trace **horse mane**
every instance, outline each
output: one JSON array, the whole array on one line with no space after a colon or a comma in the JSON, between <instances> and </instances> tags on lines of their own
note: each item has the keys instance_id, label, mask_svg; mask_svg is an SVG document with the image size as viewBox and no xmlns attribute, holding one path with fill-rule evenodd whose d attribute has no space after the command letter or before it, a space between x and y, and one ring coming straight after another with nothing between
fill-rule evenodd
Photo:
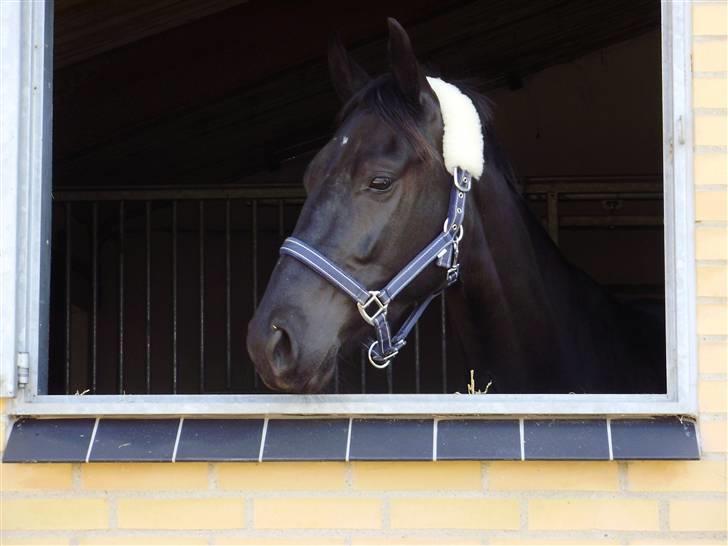
<instances>
[{"instance_id":1,"label":"horse mane","mask_svg":"<svg viewBox=\"0 0 728 546\"><path fill-rule=\"evenodd\" d=\"M441 153L422 131L420 122L421 108L402 93L391 74L385 74L371 80L344 105L336 117L336 124L339 125L355 110L362 107L376 113L394 130L402 133L418 155L423 159L432 159L444 165ZM486 169L494 169L500 173L514 189L519 189L514 170L504 154L495 134L493 126L493 104L489 99L462 82L452 82L472 101L479 115L483 132Z\"/></svg>"}]
</instances>

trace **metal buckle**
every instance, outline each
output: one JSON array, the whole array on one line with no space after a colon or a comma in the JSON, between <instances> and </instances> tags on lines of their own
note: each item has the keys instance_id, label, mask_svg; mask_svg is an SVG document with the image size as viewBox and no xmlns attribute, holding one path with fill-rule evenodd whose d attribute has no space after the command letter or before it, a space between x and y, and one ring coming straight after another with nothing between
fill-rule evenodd
<instances>
[{"instance_id":1,"label":"metal buckle","mask_svg":"<svg viewBox=\"0 0 728 546\"><path fill-rule=\"evenodd\" d=\"M388 303L384 303L378 298L380 291L369 291L370 296L365 303L361 303L357 302L357 307L363 319L370 325L374 325L374 319L387 312ZM368 309L372 304L376 304L377 308L373 314L369 313Z\"/></svg>"},{"instance_id":2,"label":"metal buckle","mask_svg":"<svg viewBox=\"0 0 728 546\"><path fill-rule=\"evenodd\" d=\"M372 366L379 369L384 369L388 367L393 359L398 353L400 351L396 350L384 359L382 363L377 363L373 358L372 354L374 346L378 344L377 339L369 346L368 353L368 359Z\"/></svg>"},{"instance_id":3,"label":"metal buckle","mask_svg":"<svg viewBox=\"0 0 728 546\"><path fill-rule=\"evenodd\" d=\"M472 177L468 171L462 171L463 174L461 180L458 176L458 171L457 167L454 171L454 185L461 191L466 193L469 192L472 186Z\"/></svg>"},{"instance_id":4,"label":"metal buckle","mask_svg":"<svg viewBox=\"0 0 728 546\"><path fill-rule=\"evenodd\" d=\"M459 274L459 264L456 263L451 267L447 271L446 278L447 286L451 286L453 284L458 280Z\"/></svg>"}]
</instances>

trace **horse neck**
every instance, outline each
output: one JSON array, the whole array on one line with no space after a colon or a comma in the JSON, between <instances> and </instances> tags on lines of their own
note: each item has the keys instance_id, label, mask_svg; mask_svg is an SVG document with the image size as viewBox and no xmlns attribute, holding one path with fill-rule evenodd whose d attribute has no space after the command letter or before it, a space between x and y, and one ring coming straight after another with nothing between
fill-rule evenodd
<instances>
[{"instance_id":1,"label":"horse neck","mask_svg":"<svg viewBox=\"0 0 728 546\"><path fill-rule=\"evenodd\" d=\"M610 305L604 292L585 275L571 267L527 208L525 201L500 173L492 170L473 184L465 223L465 236L461 245L462 284L449 301L452 313L451 320L462 325L463 347L470 361L500 362L509 368L501 373L509 375L508 381L522 384L526 375L533 381L533 361L544 362L543 369L555 375L571 373L565 366L579 358L592 357L597 348L593 343L578 347L573 346L574 333L578 330L592 338L591 327L585 325L595 313L604 316Z\"/></svg>"}]
</instances>

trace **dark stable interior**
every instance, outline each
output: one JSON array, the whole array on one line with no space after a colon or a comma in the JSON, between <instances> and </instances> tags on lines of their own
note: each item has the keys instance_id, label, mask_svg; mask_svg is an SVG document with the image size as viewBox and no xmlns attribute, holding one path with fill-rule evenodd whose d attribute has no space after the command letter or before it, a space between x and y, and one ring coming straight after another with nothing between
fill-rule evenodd
<instances>
[{"instance_id":1,"label":"dark stable interior","mask_svg":"<svg viewBox=\"0 0 728 546\"><path fill-rule=\"evenodd\" d=\"M244 345L246 326L277 257L277 247L294 226L302 199L301 174L318 148L330 137L339 102L329 81L325 57L329 37L337 31L353 56L373 75L386 70L386 16L396 17L407 29L421 61L449 80L465 80L494 101L496 130L530 204L568 259L624 300L664 301L662 180L660 8L658 0L433 1L368 3L219 0L151 0L147 2L98 2L94 0L56 0L54 50L53 223L49 382L50 394L268 393L256 377ZM387 371L374 370L358 358L342 364L331 393L466 393L471 374L443 332L447 330L440 299L428 312L404 352ZM474 372L476 388L483 389L488 379L486 363Z\"/></svg>"}]
</instances>

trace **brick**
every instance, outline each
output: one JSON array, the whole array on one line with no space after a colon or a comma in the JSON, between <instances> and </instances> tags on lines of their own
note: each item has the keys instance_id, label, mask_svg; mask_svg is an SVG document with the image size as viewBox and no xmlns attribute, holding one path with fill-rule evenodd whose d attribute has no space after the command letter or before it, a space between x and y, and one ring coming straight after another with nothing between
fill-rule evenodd
<instances>
[{"instance_id":1,"label":"brick","mask_svg":"<svg viewBox=\"0 0 728 546\"><path fill-rule=\"evenodd\" d=\"M537 499L529 500L528 509L529 529L542 530L620 530L624 531L653 530L659 530L658 502L653 500L633 499Z\"/></svg>"},{"instance_id":2,"label":"brick","mask_svg":"<svg viewBox=\"0 0 728 546\"><path fill-rule=\"evenodd\" d=\"M728 373L728 343L717 341L701 341L698 346L698 359L699 369L701 373Z\"/></svg>"},{"instance_id":3,"label":"brick","mask_svg":"<svg viewBox=\"0 0 728 546\"><path fill-rule=\"evenodd\" d=\"M89 489L120 490L168 490L191 489L206 489L208 485L208 465L203 463L94 463L87 465L82 465L82 487Z\"/></svg>"},{"instance_id":4,"label":"brick","mask_svg":"<svg viewBox=\"0 0 728 546\"><path fill-rule=\"evenodd\" d=\"M274 463L223 463L217 465L218 487L222 489L261 490L314 490L318 491L343 489L346 485L346 464L329 462L295 463L276 462Z\"/></svg>"},{"instance_id":5,"label":"brick","mask_svg":"<svg viewBox=\"0 0 728 546\"><path fill-rule=\"evenodd\" d=\"M362 462L353 464L353 486L359 489L374 490L478 490L482 488L480 462Z\"/></svg>"},{"instance_id":6,"label":"brick","mask_svg":"<svg viewBox=\"0 0 728 546\"><path fill-rule=\"evenodd\" d=\"M207 538L203 536L175 536L123 535L111 536L106 535L98 536L84 537L80 538L78 544L81 546L130 546L134 545L145 546L201 546L209 544Z\"/></svg>"},{"instance_id":7,"label":"brick","mask_svg":"<svg viewBox=\"0 0 728 546\"><path fill-rule=\"evenodd\" d=\"M567 544L577 546L586 546L606 544L622 544L621 540L614 538L548 538L535 537L531 538L494 538L488 543L494 546L533 546L537 544L539 546L566 546Z\"/></svg>"},{"instance_id":8,"label":"brick","mask_svg":"<svg viewBox=\"0 0 728 546\"><path fill-rule=\"evenodd\" d=\"M520 518L519 502L514 499L451 498L399 498L390 500L390 526L394 529L502 529L511 530L518 529Z\"/></svg>"},{"instance_id":9,"label":"brick","mask_svg":"<svg viewBox=\"0 0 728 546\"><path fill-rule=\"evenodd\" d=\"M697 295L701 297L728 297L728 269L724 266L701 266L697 266ZM715 192L700 192L707 195Z\"/></svg>"},{"instance_id":10,"label":"brick","mask_svg":"<svg viewBox=\"0 0 728 546\"><path fill-rule=\"evenodd\" d=\"M491 463L488 468L488 487L492 490L582 490L615 491L619 489L618 465L613 462L564 462L560 461L534 462L509 461Z\"/></svg>"},{"instance_id":11,"label":"brick","mask_svg":"<svg viewBox=\"0 0 728 546\"><path fill-rule=\"evenodd\" d=\"M726 116L706 115L699 115L695 117L695 144L699 146L726 146L728 143L728 126Z\"/></svg>"},{"instance_id":12,"label":"brick","mask_svg":"<svg viewBox=\"0 0 728 546\"><path fill-rule=\"evenodd\" d=\"M713 544L718 544L721 546L725 546L725 541L718 538L677 538L673 533L666 538L634 538L627 541L627 544L634 545L640 544L643 546L699 546Z\"/></svg>"},{"instance_id":13,"label":"brick","mask_svg":"<svg viewBox=\"0 0 728 546\"><path fill-rule=\"evenodd\" d=\"M354 546L383 546L396 545L429 546L473 546L482 544L479 538L465 537L457 537L449 536L441 538L434 538L415 536L389 535L385 537L353 537L351 544Z\"/></svg>"},{"instance_id":14,"label":"brick","mask_svg":"<svg viewBox=\"0 0 728 546\"><path fill-rule=\"evenodd\" d=\"M696 492L726 491L726 461L636 461L628 463L628 489L632 491L671 492L677 491Z\"/></svg>"},{"instance_id":15,"label":"brick","mask_svg":"<svg viewBox=\"0 0 728 546\"><path fill-rule=\"evenodd\" d=\"M718 544L721 546L725 546L725 541L718 538L677 538L673 532L666 538L634 538L627 541L627 544L633 545L652 546L699 546L713 544Z\"/></svg>"},{"instance_id":16,"label":"brick","mask_svg":"<svg viewBox=\"0 0 728 546\"><path fill-rule=\"evenodd\" d=\"M696 230L696 259L711 259L715 260L720 259L728 259L728 236L727 238L728 229L720 228L700 228Z\"/></svg>"},{"instance_id":17,"label":"brick","mask_svg":"<svg viewBox=\"0 0 728 546\"><path fill-rule=\"evenodd\" d=\"M0 506L1 520L0 527L4 530L47 530L51 529L64 530L78 530L103 529L107 527L109 519L108 502L103 499L60 498L48 499L11 499L5 498Z\"/></svg>"},{"instance_id":18,"label":"brick","mask_svg":"<svg viewBox=\"0 0 728 546\"><path fill-rule=\"evenodd\" d=\"M376 529L381 527L381 505L379 500L371 499L345 498L313 498L303 497L289 498L277 498L255 499L254 504L254 524L256 528L267 529L299 528L318 529L338 528L343 529Z\"/></svg>"},{"instance_id":19,"label":"brick","mask_svg":"<svg viewBox=\"0 0 728 546\"><path fill-rule=\"evenodd\" d=\"M719 184L728 185L728 154L718 153L699 153L694 156L694 174L695 184Z\"/></svg>"},{"instance_id":20,"label":"brick","mask_svg":"<svg viewBox=\"0 0 728 546\"><path fill-rule=\"evenodd\" d=\"M728 452L727 432L728 424L726 421L710 421L700 420L700 435L702 451L708 453L724 453Z\"/></svg>"},{"instance_id":21,"label":"brick","mask_svg":"<svg viewBox=\"0 0 728 546\"><path fill-rule=\"evenodd\" d=\"M701 335L728 335L728 305L722 304L709 303L707 304L697 304L697 332Z\"/></svg>"},{"instance_id":22,"label":"brick","mask_svg":"<svg viewBox=\"0 0 728 546\"><path fill-rule=\"evenodd\" d=\"M697 221L724 221L728 218L727 214L728 204L728 192L722 191L699 191L695 193L695 217Z\"/></svg>"},{"instance_id":23,"label":"brick","mask_svg":"<svg viewBox=\"0 0 728 546\"><path fill-rule=\"evenodd\" d=\"M693 81L693 106L696 108L728 108L728 79L722 78L695 78Z\"/></svg>"},{"instance_id":24,"label":"brick","mask_svg":"<svg viewBox=\"0 0 728 546\"><path fill-rule=\"evenodd\" d=\"M725 499L717 500L671 500L669 506L669 529L675 531L720 531L725 532L727 527L727 521L726 514L727 508Z\"/></svg>"},{"instance_id":25,"label":"brick","mask_svg":"<svg viewBox=\"0 0 728 546\"><path fill-rule=\"evenodd\" d=\"M3 491L13 491L42 489L46 490L67 489L72 486L72 464L16 464L6 463L0 465L0 482Z\"/></svg>"},{"instance_id":26,"label":"brick","mask_svg":"<svg viewBox=\"0 0 728 546\"><path fill-rule=\"evenodd\" d=\"M309 537L291 536L287 538L268 538L258 537L254 538L240 537L216 537L215 544L219 546L225 545L234 546L299 546L308 545L312 546L325 545L343 545L347 544L345 537Z\"/></svg>"},{"instance_id":27,"label":"brick","mask_svg":"<svg viewBox=\"0 0 728 546\"><path fill-rule=\"evenodd\" d=\"M125 498L118 500L117 516L119 529L231 529L244 527L244 501L239 499L217 499L201 498L167 499Z\"/></svg>"},{"instance_id":28,"label":"brick","mask_svg":"<svg viewBox=\"0 0 728 546\"><path fill-rule=\"evenodd\" d=\"M728 17L728 11L724 2L696 2L693 6L692 18L694 35L725 35L728 31L727 27Z\"/></svg>"},{"instance_id":29,"label":"brick","mask_svg":"<svg viewBox=\"0 0 728 546\"><path fill-rule=\"evenodd\" d=\"M714 413L724 413L728 412L728 396L727 392L728 386L728 382L724 381L700 381L698 385L698 398L699 408L701 412Z\"/></svg>"},{"instance_id":30,"label":"brick","mask_svg":"<svg viewBox=\"0 0 728 546\"><path fill-rule=\"evenodd\" d=\"M696 72L723 72L728 71L726 50L728 44L724 41L709 41L705 42L693 42L693 70Z\"/></svg>"},{"instance_id":31,"label":"brick","mask_svg":"<svg viewBox=\"0 0 728 546\"><path fill-rule=\"evenodd\" d=\"M35 535L31 537L14 537L4 534L0 536L0 543L3 546L58 546L71 544L71 538L56 535L42 536Z\"/></svg>"}]
</instances>

